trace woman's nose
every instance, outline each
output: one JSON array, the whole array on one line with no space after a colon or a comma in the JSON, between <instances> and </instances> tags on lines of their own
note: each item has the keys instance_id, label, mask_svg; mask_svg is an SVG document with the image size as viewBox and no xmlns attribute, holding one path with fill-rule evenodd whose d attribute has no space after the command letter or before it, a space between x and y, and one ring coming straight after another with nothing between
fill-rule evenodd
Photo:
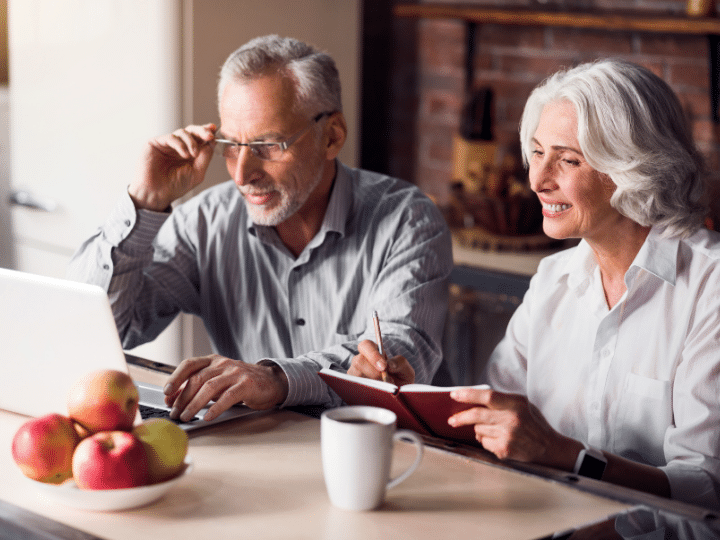
<instances>
[{"instance_id":1,"label":"woman's nose","mask_svg":"<svg viewBox=\"0 0 720 540\"><path fill-rule=\"evenodd\" d=\"M548 189L550 185L554 184L554 178L552 168L548 160L543 158L535 157L530 163L528 175L530 186L533 191L537 193L543 190Z\"/></svg>"}]
</instances>

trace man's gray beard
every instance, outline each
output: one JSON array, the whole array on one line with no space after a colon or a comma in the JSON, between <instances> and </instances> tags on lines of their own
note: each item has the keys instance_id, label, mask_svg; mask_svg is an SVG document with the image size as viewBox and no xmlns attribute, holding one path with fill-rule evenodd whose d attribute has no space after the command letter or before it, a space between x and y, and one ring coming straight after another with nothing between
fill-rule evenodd
<instances>
[{"instance_id":1,"label":"man's gray beard","mask_svg":"<svg viewBox=\"0 0 720 540\"><path fill-rule=\"evenodd\" d=\"M244 200L247 211L254 224L267 227L275 226L284 221L298 209L291 199L284 197L285 193L281 193L281 204L270 213L260 210L245 199Z\"/></svg>"},{"instance_id":2,"label":"man's gray beard","mask_svg":"<svg viewBox=\"0 0 720 540\"><path fill-rule=\"evenodd\" d=\"M311 194L321 182L322 178L323 169L321 168L311 184L307 189L299 193L291 193L284 187L282 191L278 190L281 200L280 205L270 213L259 211L243 197L249 216L256 225L272 227L278 225L286 220L296 213L305 203Z\"/></svg>"}]
</instances>

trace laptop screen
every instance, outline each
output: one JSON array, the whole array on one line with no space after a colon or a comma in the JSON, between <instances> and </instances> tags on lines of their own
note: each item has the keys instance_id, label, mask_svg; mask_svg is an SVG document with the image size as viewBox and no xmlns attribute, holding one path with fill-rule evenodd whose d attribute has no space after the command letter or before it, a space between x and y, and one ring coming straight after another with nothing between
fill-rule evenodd
<instances>
[{"instance_id":1,"label":"laptop screen","mask_svg":"<svg viewBox=\"0 0 720 540\"><path fill-rule=\"evenodd\" d=\"M37 416L53 412L65 414L67 393L73 384L84 374L99 369L113 369L127 371L127 366L106 293L101 287L0 268L0 408L31 416Z\"/></svg>"}]
</instances>

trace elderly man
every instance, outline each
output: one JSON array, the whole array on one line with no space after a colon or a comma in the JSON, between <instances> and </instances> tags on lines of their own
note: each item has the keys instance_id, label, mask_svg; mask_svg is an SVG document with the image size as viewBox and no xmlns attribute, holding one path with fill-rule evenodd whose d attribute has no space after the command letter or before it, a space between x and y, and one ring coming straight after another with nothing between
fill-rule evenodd
<instances>
[{"instance_id":1,"label":"elderly man","mask_svg":"<svg viewBox=\"0 0 720 540\"><path fill-rule=\"evenodd\" d=\"M388 371L396 381L430 382L441 361L440 342L446 311L446 286L452 263L448 229L437 209L417 188L400 180L344 166L336 158L346 139L347 128L341 107L339 76L332 57L296 40L270 36L254 39L230 55L221 71L218 90L220 124L192 125L148 142L143 169L100 230L83 244L70 265L71 278L101 285L107 289L123 345L128 349L155 338L180 312L195 314L203 319L217 354L184 360L171 376L164 392L175 417L186 420L215 399L205 418L210 420L237 402L259 409L302 404L334 404L337 399L316 374L323 366L349 370L352 360ZM213 154L222 154L232 180L207 189L183 204L171 205L202 183ZM374 310L380 314L386 349L410 362L384 361L371 341L374 332L369 318Z\"/></svg>"}]
</instances>

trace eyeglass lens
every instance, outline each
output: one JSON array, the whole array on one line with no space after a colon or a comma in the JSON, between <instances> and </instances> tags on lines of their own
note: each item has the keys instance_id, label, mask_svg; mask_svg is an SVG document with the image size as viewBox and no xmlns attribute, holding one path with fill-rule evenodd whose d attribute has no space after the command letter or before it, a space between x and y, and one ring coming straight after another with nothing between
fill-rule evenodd
<instances>
[{"instance_id":1,"label":"eyeglass lens","mask_svg":"<svg viewBox=\"0 0 720 540\"><path fill-rule=\"evenodd\" d=\"M229 141L218 140L214 151L227 159L238 159L241 146L247 146L253 155L259 159L272 161L279 159L287 148L296 141L323 117L333 113L328 112L324 112L315 116L307 126L287 139L284 143L278 142L261 142L241 143Z\"/></svg>"},{"instance_id":2,"label":"eyeglass lens","mask_svg":"<svg viewBox=\"0 0 720 540\"><path fill-rule=\"evenodd\" d=\"M238 159L241 146L247 146L253 155L259 159L268 160L278 159L282 155L283 151L279 143L252 143L246 144L230 142L218 142L215 148L215 152L227 159Z\"/></svg>"}]
</instances>

